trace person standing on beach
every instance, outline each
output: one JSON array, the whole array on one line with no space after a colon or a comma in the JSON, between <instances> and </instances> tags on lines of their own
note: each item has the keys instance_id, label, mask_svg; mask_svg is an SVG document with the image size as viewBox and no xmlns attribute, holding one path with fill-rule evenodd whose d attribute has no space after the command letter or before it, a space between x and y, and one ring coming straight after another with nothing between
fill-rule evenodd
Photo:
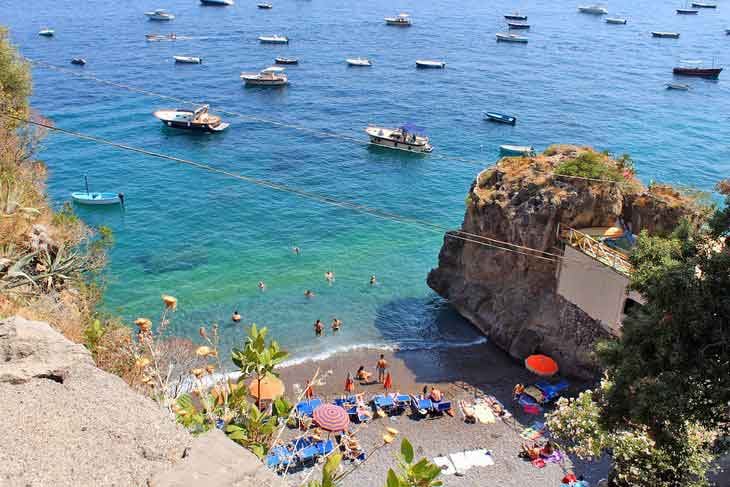
<instances>
[{"instance_id":1,"label":"person standing on beach","mask_svg":"<svg viewBox=\"0 0 730 487\"><path fill-rule=\"evenodd\" d=\"M324 326L321 320L317 319L314 325L314 328L316 336L320 336L322 335L324 330Z\"/></svg>"},{"instance_id":2,"label":"person standing on beach","mask_svg":"<svg viewBox=\"0 0 730 487\"><path fill-rule=\"evenodd\" d=\"M381 354L379 359L377 362L376 367L378 375L378 382L383 383L388 365L388 364L384 357L384 354Z\"/></svg>"}]
</instances>

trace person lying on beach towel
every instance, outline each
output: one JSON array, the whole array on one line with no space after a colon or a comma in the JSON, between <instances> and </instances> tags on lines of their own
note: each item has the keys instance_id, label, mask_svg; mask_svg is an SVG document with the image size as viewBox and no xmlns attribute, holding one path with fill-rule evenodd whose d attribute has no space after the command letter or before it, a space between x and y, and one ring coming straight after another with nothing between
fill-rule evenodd
<instances>
[{"instance_id":1,"label":"person lying on beach towel","mask_svg":"<svg viewBox=\"0 0 730 487\"><path fill-rule=\"evenodd\" d=\"M358 369L355 376L356 380L361 381L361 383L366 384L372 383L371 379L373 374L369 372L365 371L365 367L361 365Z\"/></svg>"},{"instance_id":2,"label":"person lying on beach towel","mask_svg":"<svg viewBox=\"0 0 730 487\"><path fill-rule=\"evenodd\" d=\"M458 403L464 417L464 421L467 423L472 424L476 423L476 419L475 412L473 405L467 404L465 401L461 400Z\"/></svg>"},{"instance_id":3,"label":"person lying on beach towel","mask_svg":"<svg viewBox=\"0 0 730 487\"><path fill-rule=\"evenodd\" d=\"M518 456L522 458L528 459L532 461L540 459L540 455L541 449L535 442L527 442L521 444L521 450Z\"/></svg>"}]
</instances>

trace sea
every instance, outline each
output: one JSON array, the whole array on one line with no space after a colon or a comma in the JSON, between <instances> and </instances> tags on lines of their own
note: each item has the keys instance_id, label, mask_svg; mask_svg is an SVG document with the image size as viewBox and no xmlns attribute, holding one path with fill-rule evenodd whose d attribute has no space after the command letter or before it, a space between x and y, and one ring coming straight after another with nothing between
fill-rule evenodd
<instances>
[{"instance_id":1,"label":"sea","mask_svg":"<svg viewBox=\"0 0 730 487\"><path fill-rule=\"evenodd\" d=\"M479 171L497 161L499 144L531 145L540 150L554 143L577 143L632 156L641 180L675 183L711 192L715 183L730 173L730 69L716 81L672 78L672 67L684 60L703 60L705 66L730 66L730 0L718 0L718 9L701 9L698 15L676 15L681 2L662 0L610 0L608 16L628 18L627 25L607 25L605 17L577 13L578 1L516 0L372 0L364 3L332 0L272 0L272 10L257 9L257 0L238 0L230 7L205 7L196 0L0 1L0 19L24 57L61 68L34 65L32 108L61 128L225 170L227 175L59 133L49 133L39 154L49 167L48 192L56 208L70 200L70 192L84 189L85 175L92 191L124 192L127 209L75 207L77 214L92 227L107 225L114 231L103 308L130 321L139 316L160 317L163 293L178 297L180 307L171 320L170 333L196 340L199 327L219 323L223 348L240 345L247 324L265 325L296 362L361 347L416 350L432 347L462 347L486 340L426 285L427 272L437 265L444 230L461 225L469 185ZM223 134L197 134L165 128L151 113L162 108L190 108L180 100L207 103L231 125ZM413 123L431 138L434 153L420 156L366 146L365 127L370 123L391 126ZM238 75L271 66L276 56L298 57L301 63L287 68L290 84L282 89L244 88ZM517 11L529 16L528 44L497 43L494 35L507 29L503 15ZM342 331L315 339L312 324L319 318L328 326L334 317L343 321ZM515 127L483 121L487 109L517 116ZM144 12L163 7L177 16L172 22L148 21ZM383 17L409 13L414 25L406 28L387 26ZM446 61L444 70L416 70L417 58ZM289 45L260 45L259 35L288 35ZM202 56L201 65L175 65L173 55ZM372 68L347 67L346 57L369 57ZM146 42L145 35L174 33L176 42ZM651 38L652 30L680 32L679 40ZM688 82L689 92L666 90L666 82ZM56 30L52 39L37 35L44 26ZM73 57L86 58L86 67L69 65ZM244 317L241 325L230 322L234 309ZM276 182L278 190L251 182ZM336 276L331 284L324 279L328 270Z\"/></svg>"}]
</instances>

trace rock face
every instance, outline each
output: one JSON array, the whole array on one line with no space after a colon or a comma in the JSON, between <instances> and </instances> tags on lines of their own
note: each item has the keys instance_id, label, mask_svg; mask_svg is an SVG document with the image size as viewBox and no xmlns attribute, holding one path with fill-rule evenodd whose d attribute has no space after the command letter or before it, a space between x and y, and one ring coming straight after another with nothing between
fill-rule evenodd
<instances>
[{"instance_id":1,"label":"rock face","mask_svg":"<svg viewBox=\"0 0 730 487\"><path fill-rule=\"evenodd\" d=\"M677 193L665 187L645 188L630 176L625 184L609 184L553 175L556 165L589 149L562 145L534 158L505 158L495 166L480 173L470 188L462 230L449 232L440 251L438 267L429 272L427 283L500 347L519 359L538 351L555 357L565 374L589 377L596 371L591 351L596 340L608 335L599 323L556 292L558 264L550 255L525 249L529 248L548 253L562 254L562 245L558 237L558 224L574 228L614 226L620 215L636 234L645 229L652 233L667 232L674 228L683 216L690 214L691 205ZM491 239L512 243L511 252L467 241L462 237L500 246ZM615 161L606 158L605 164L616 165Z\"/></svg>"},{"instance_id":2,"label":"rock face","mask_svg":"<svg viewBox=\"0 0 730 487\"><path fill-rule=\"evenodd\" d=\"M0 321L0 414L4 429L0 437L0 486L147 486L153 476L158 486L188 486L207 485L230 486L274 485L276 479L267 472L253 454L231 442L218 431L194 439L154 402L130 389L121 379L96 368L88 351L82 346L69 341L45 323L29 321L16 317ZM204 468L217 474L213 483L194 474L193 470ZM178 469L187 472L183 479L177 475Z\"/></svg>"}]
</instances>

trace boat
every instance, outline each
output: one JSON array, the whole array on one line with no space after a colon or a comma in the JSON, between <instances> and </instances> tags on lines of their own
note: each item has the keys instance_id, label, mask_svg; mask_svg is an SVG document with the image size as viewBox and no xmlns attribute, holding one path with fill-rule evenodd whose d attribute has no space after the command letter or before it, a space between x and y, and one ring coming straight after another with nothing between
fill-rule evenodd
<instances>
[{"instance_id":1,"label":"boat","mask_svg":"<svg viewBox=\"0 0 730 487\"><path fill-rule=\"evenodd\" d=\"M416 134L417 128L409 125L405 125L398 128L391 128L369 125L365 130L369 137L371 144L387 148L419 153L430 153L433 149L429 142L429 138L425 136Z\"/></svg>"},{"instance_id":2,"label":"boat","mask_svg":"<svg viewBox=\"0 0 730 487\"><path fill-rule=\"evenodd\" d=\"M726 35L730 35L730 29L726 29L725 31Z\"/></svg>"},{"instance_id":3,"label":"boat","mask_svg":"<svg viewBox=\"0 0 730 487\"><path fill-rule=\"evenodd\" d=\"M188 38L179 37L174 33L169 34L147 34L145 37L148 42L172 41L186 39Z\"/></svg>"},{"instance_id":4,"label":"boat","mask_svg":"<svg viewBox=\"0 0 730 487\"><path fill-rule=\"evenodd\" d=\"M272 9L273 7L273 5L269 3L260 3L256 6L260 9Z\"/></svg>"},{"instance_id":5,"label":"boat","mask_svg":"<svg viewBox=\"0 0 730 487\"><path fill-rule=\"evenodd\" d=\"M528 29L530 28L530 24L523 22L507 22L508 28L511 29Z\"/></svg>"},{"instance_id":6,"label":"boat","mask_svg":"<svg viewBox=\"0 0 730 487\"><path fill-rule=\"evenodd\" d=\"M348 58L346 59L346 63L350 66L360 66L367 67L372 66L372 64L370 60L366 58L362 58L358 57L359 58Z\"/></svg>"},{"instance_id":7,"label":"boat","mask_svg":"<svg viewBox=\"0 0 730 487\"><path fill-rule=\"evenodd\" d=\"M240 78L248 86L282 86L288 84L288 76L282 72L286 69L282 67L269 67L257 73L241 73Z\"/></svg>"},{"instance_id":8,"label":"boat","mask_svg":"<svg viewBox=\"0 0 730 487\"><path fill-rule=\"evenodd\" d=\"M387 17L384 19L387 25L404 26L410 26L412 23L408 14L404 13L400 13L395 17Z\"/></svg>"},{"instance_id":9,"label":"boat","mask_svg":"<svg viewBox=\"0 0 730 487\"><path fill-rule=\"evenodd\" d=\"M509 33L496 33L496 40L499 42L525 43L527 43L528 39L527 37Z\"/></svg>"},{"instance_id":10,"label":"boat","mask_svg":"<svg viewBox=\"0 0 730 487\"><path fill-rule=\"evenodd\" d=\"M446 67L446 63L442 61L432 60L416 60L416 67L423 69L442 69Z\"/></svg>"},{"instance_id":11,"label":"boat","mask_svg":"<svg viewBox=\"0 0 730 487\"><path fill-rule=\"evenodd\" d=\"M286 44L290 41L286 36L274 35L269 36L261 36L257 39L262 43L282 44Z\"/></svg>"},{"instance_id":12,"label":"boat","mask_svg":"<svg viewBox=\"0 0 730 487\"><path fill-rule=\"evenodd\" d=\"M123 203L124 196L122 193L104 192L90 192L88 182L88 178L84 175L85 187L86 191L72 192L71 195L73 201L77 203L89 205L107 205Z\"/></svg>"},{"instance_id":13,"label":"boat","mask_svg":"<svg viewBox=\"0 0 730 487\"><path fill-rule=\"evenodd\" d=\"M713 9L717 8L717 4L712 3L694 2L690 5L694 8L700 8Z\"/></svg>"},{"instance_id":14,"label":"boat","mask_svg":"<svg viewBox=\"0 0 730 487\"><path fill-rule=\"evenodd\" d=\"M529 18L525 15L522 15L518 12L514 12L514 13L506 15L504 15L505 20L521 21L525 21Z\"/></svg>"},{"instance_id":15,"label":"boat","mask_svg":"<svg viewBox=\"0 0 730 487\"><path fill-rule=\"evenodd\" d=\"M48 28L42 28L38 33L39 36L49 37L53 37L55 33L56 32L52 29Z\"/></svg>"},{"instance_id":16,"label":"boat","mask_svg":"<svg viewBox=\"0 0 730 487\"><path fill-rule=\"evenodd\" d=\"M535 151L532 146L521 146L505 144L506 145L500 145L500 154L504 156L535 156Z\"/></svg>"},{"instance_id":17,"label":"boat","mask_svg":"<svg viewBox=\"0 0 730 487\"><path fill-rule=\"evenodd\" d=\"M609 24L623 25L627 24L627 19L623 18L606 18L605 21Z\"/></svg>"},{"instance_id":18,"label":"boat","mask_svg":"<svg viewBox=\"0 0 730 487\"><path fill-rule=\"evenodd\" d=\"M188 56L173 56L174 59L176 63L185 64L201 64L202 62L202 58L198 57Z\"/></svg>"},{"instance_id":19,"label":"boat","mask_svg":"<svg viewBox=\"0 0 730 487\"><path fill-rule=\"evenodd\" d=\"M196 131L215 132L219 132L224 130L230 125L221 121L220 117L209 113L209 105L203 105L194 110L184 109L166 109L155 111L153 115L169 127Z\"/></svg>"},{"instance_id":20,"label":"boat","mask_svg":"<svg viewBox=\"0 0 730 487\"><path fill-rule=\"evenodd\" d=\"M202 5L211 6L230 6L234 4L234 0L200 0L200 1Z\"/></svg>"},{"instance_id":21,"label":"boat","mask_svg":"<svg viewBox=\"0 0 730 487\"><path fill-rule=\"evenodd\" d=\"M671 38L676 39L680 37L680 34L675 32L652 31L651 33L653 37L662 38Z\"/></svg>"},{"instance_id":22,"label":"boat","mask_svg":"<svg viewBox=\"0 0 730 487\"><path fill-rule=\"evenodd\" d=\"M578 12L595 15L604 15L608 13L607 9L601 5L595 4L596 5L582 6L578 6Z\"/></svg>"},{"instance_id":23,"label":"boat","mask_svg":"<svg viewBox=\"0 0 730 487\"><path fill-rule=\"evenodd\" d=\"M505 124L514 125L516 124L516 117L498 113L496 112L485 112L484 116L486 120L492 121Z\"/></svg>"},{"instance_id":24,"label":"boat","mask_svg":"<svg viewBox=\"0 0 730 487\"><path fill-rule=\"evenodd\" d=\"M681 8L677 9L676 10L676 14L681 15L694 15L698 14L699 10L695 9Z\"/></svg>"},{"instance_id":25,"label":"boat","mask_svg":"<svg viewBox=\"0 0 730 487\"><path fill-rule=\"evenodd\" d=\"M145 12L145 14L150 20L159 21L169 21L175 18L174 14L170 13L163 9L158 9L149 12Z\"/></svg>"},{"instance_id":26,"label":"boat","mask_svg":"<svg viewBox=\"0 0 730 487\"><path fill-rule=\"evenodd\" d=\"M717 79L724 68L703 68L701 65L703 61L685 61L680 62L681 66L673 68L673 74L675 75L699 77L710 79Z\"/></svg>"},{"instance_id":27,"label":"boat","mask_svg":"<svg viewBox=\"0 0 730 487\"><path fill-rule=\"evenodd\" d=\"M82 66L86 64L86 60L82 58L74 58L71 60L71 64L76 65L80 65Z\"/></svg>"},{"instance_id":28,"label":"boat","mask_svg":"<svg viewBox=\"0 0 730 487\"><path fill-rule=\"evenodd\" d=\"M276 64L289 65L295 65L299 63L298 58L293 58L281 57L281 56L275 58L275 62Z\"/></svg>"},{"instance_id":29,"label":"boat","mask_svg":"<svg viewBox=\"0 0 730 487\"><path fill-rule=\"evenodd\" d=\"M668 83L665 85L666 89L675 90L688 91L690 88L690 86L686 84L680 83L675 83L671 82L673 83Z\"/></svg>"}]
</instances>

